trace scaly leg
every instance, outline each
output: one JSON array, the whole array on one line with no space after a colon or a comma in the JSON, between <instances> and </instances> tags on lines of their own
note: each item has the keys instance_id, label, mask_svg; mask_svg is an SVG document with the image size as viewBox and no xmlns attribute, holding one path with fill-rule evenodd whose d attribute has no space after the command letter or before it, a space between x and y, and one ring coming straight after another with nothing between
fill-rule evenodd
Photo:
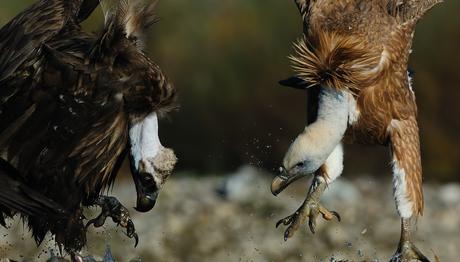
<instances>
[{"instance_id":1,"label":"scaly leg","mask_svg":"<svg viewBox=\"0 0 460 262\"><path fill-rule=\"evenodd\" d=\"M299 209L293 214L277 222L276 227L282 224L289 227L285 230L284 237L285 242L289 238L293 236L300 226L306 222L307 218L309 219L308 225L312 233L315 233L316 223L316 219L320 213L325 220L332 220L334 216L340 221L341 219L339 214L334 211L330 211L324 207L322 205L319 201L320 198L327 186L327 184L323 176L319 175L316 175L310 189L309 193L307 197Z\"/></svg>"},{"instance_id":2,"label":"scaly leg","mask_svg":"<svg viewBox=\"0 0 460 262\"><path fill-rule=\"evenodd\" d=\"M401 238L399 243L398 248L395 254L389 262L406 262L413 261L430 262L429 259L424 256L419 250L411 241L410 237L411 231L411 226L410 219L402 218L401 221Z\"/></svg>"},{"instance_id":3,"label":"scaly leg","mask_svg":"<svg viewBox=\"0 0 460 262\"><path fill-rule=\"evenodd\" d=\"M135 248L137 245L139 240L133 223L130 217L128 210L114 197L105 196L101 196L97 199L95 204L101 206L102 210L99 216L95 218L88 221L86 228L93 224L96 227L100 227L104 225L107 218L110 217L112 218L113 222L122 227L127 229L127 236L135 239Z\"/></svg>"},{"instance_id":4,"label":"scaly leg","mask_svg":"<svg viewBox=\"0 0 460 262\"><path fill-rule=\"evenodd\" d=\"M300 226L306 222L307 218L309 219L308 225L312 233L315 233L316 223L316 219L320 213L325 220L332 220L335 216L339 221L341 220L340 216L337 212L328 210L327 208L323 207L319 200L321 196L327 187L327 185L331 183L342 173L343 167L343 151L342 146L340 143L330 155L323 166L316 172L315 176L305 200L298 210L293 214L277 222L276 227L280 226L282 224L288 226L284 234L285 241L289 238L293 236Z\"/></svg>"}]
</instances>

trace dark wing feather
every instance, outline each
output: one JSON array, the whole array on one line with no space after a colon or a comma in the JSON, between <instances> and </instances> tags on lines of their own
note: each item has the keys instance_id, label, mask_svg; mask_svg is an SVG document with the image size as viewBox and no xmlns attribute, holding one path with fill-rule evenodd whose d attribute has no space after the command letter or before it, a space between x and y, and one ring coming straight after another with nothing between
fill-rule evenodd
<instances>
[{"instance_id":1,"label":"dark wing feather","mask_svg":"<svg viewBox=\"0 0 460 262\"><path fill-rule=\"evenodd\" d=\"M29 187L23 182L16 169L3 160L0 159L0 205L9 209L15 212L19 212L23 215L42 216L52 217L56 218L65 216L65 213L60 205Z\"/></svg>"},{"instance_id":2,"label":"dark wing feather","mask_svg":"<svg viewBox=\"0 0 460 262\"><path fill-rule=\"evenodd\" d=\"M49 231L56 235L57 242L65 245L67 249L80 249L85 239L74 239L72 229L84 233L79 212L81 205L93 204L102 189L112 183L126 151L128 131L128 113L140 117L153 111L162 112L169 109L176 96L175 90L169 83L157 66L152 63L138 47L135 33L140 32L152 22L151 7L137 20L132 20L133 9L121 5L115 16L109 15L106 26L98 39L84 33L76 23L88 16L97 4L92 0L87 0L73 16L74 21L64 21L60 28L42 34L22 32L20 24L31 22L20 16L2 31L13 40L12 30L16 26L20 33L18 40L33 42L32 46L15 51L0 66L11 69L0 79L0 156L18 171L14 178L21 179L40 194L57 202L69 213L69 218L50 224L38 216L28 216L28 223L38 244ZM0 203L0 212L7 216L12 214L1 206L16 206L16 211L29 215L21 203L12 203L10 198L4 197L10 202ZM14 63L11 57L27 55L22 62ZM68 3L72 1L43 1L38 3ZM4 51L12 46L1 41ZM39 4L31 8L40 14Z\"/></svg>"},{"instance_id":3,"label":"dark wing feather","mask_svg":"<svg viewBox=\"0 0 460 262\"><path fill-rule=\"evenodd\" d=\"M118 81L122 76L108 71L104 68L99 71L91 66L86 65L84 54L90 51L91 45L80 39L81 44L63 39L56 42L49 42L43 52L45 64L40 82L32 91L27 84L29 80L24 80L25 83L11 99L2 105L2 113L0 113L0 147L3 158L13 165L21 174L40 186L44 194L55 199L68 199L70 207L80 201L80 196L66 196L67 192L62 192L53 187L60 184L70 192L82 192L77 187L84 187L86 194L97 194L102 187L111 181L111 172L126 145L127 124L124 112L121 91L123 83ZM51 48L50 46L58 46L62 51ZM9 83L14 80L4 82L4 86L8 87Z\"/></svg>"},{"instance_id":4,"label":"dark wing feather","mask_svg":"<svg viewBox=\"0 0 460 262\"><path fill-rule=\"evenodd\" d=\"M41 0L30 7L18 15L0 30L0 82L13 74L17 68L39 51L41 45L57 34L64 26L69 18L70 13L64 0Z\"/></svg>"},{"instance_id":5,"label":"dark wing feather","mask_svg":"<svg viewBox=\"0 0 460 262\"><path fill-rule=\"evenodd\" d=\"M41 194L59 203L69 214L68 218L54 220L59 222L47 224L47 216L34 215L26 218L36 241L40 243L49 231L56 235L58 243L65 244L66 248L80 249L85 242L82 235L76 239L74 234L69 232L73 230L83 233L85 228L78 219L80 204L91 205L103 188L113 182L114 170L118 166L127 142L127 118L124 112L124 103L120 93L124 83L118 80L123 76L104 67L98 69L85 62L93 42L86 43L85 36L73 41L66 37L51 41L43 50L44 63L40 80L33 89L28 84L33 77L24 76L21 82L17 76L3 82L4 88L14 84L19 91L8 101L1 105L0 122L0 156L18 170L18 176L23 177L27 184ZM0 212L7 216L12 214L0 206ZM27 210L19 209L20 204L16 204L16 211L27 214ZM10 206L15 203L4 203Z\"/></svg>"},{"instance_id":6,"label":"dark wing feather","mask_svg":"<svg viewBox=\"0 0 460 262\"><path fill-rule=\"evenodd\" d=\"M98 0L40 0L19 14L0 30L0 82L12 75L25 61L29 60L40 52L41 46L55 36L69 23L79 23L86 19L94 10L98 4Z\"/></svg>"},{"instance_id":7,"label":"dark wing feather","mask_svg":"<svg viewBox=\"0 0 460 262\"><path fill-rule=\"evenodd\" d=\"M79 10L78 17L78 22L81 22L85 20L89 17L99 4L99 0L85 0L81 5Z\"/></svg>"}]
</instances>

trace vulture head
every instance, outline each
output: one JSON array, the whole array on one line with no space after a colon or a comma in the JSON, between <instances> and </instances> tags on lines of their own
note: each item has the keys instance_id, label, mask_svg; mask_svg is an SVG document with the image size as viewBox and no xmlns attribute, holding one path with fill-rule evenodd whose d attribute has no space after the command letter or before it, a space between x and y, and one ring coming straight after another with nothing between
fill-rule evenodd
<instances>
[{"instance_id":1,"label":"vulture head","mask_svg":"<svg viewBox=\"0 0 460 262\"><path fill-rule=\"evenodd\" d=\"M321 138L321 134L314 129L306 128L294 141L289 148L286 153L283 160L283 165L280 169L280 174L272 181L271 190L274 195L278 194L293 182L302 177L313 173L320 168L320 167L326 160L327 156L318 143Z\"/></svg>"},{"instance_id":2,"label":"vulture head","mask_svg":"<svg viewBox=\"0 0 460 262\"><path fill-rule=\"evenodd\" d=\"M144 118L132 120L129 132L130 140L130 149L131 169L137 192L137 203L136 210L143 212L149 212L154 206L160 190L173 170L177 159L173 150L165 147L161 144L158 133L158 114L154 112Z\"/></svg>"},{"instance_id":3,"label":"vulture head","mask_svg":"<svg viewBox=\"0 0 460 262\"><path fill-rule=\"evenodd\" d=\"M165 114L175 108L177 94L174 87L170 83L157 66L153 64L147 68L138 68L134 82L127 81L125 84L130 86L123 95L125 110L129 116L129 130L131 169L137 192L137 204L136 209L141 212L149 212L154 206L160 190L173 170L177 159L172 149L167 148L162 145L159 138L159 126L158 119Z\"/></svg>"},{"instance_id":4,"label":"vulture head","mask_svg":"<svg viewBox=\"0 0 460 262\"><path fill-rule=\"evenodd\" d=\"M112 62L114 68L123 68L125 73L120 74L119 90L123 90L117 96L123 104L129 120L129 144L131 172L135 183L137 194L137 203L136 210L143 212L149 212L154 206L160 190L173 170L177 159L172 149L167 148L162 145L159 138L159 128L158 119L176 107L177 92L158 66L147 57L144 50L146 46L144 42L147 29L157 21L154 11L157 1L153 0L146 6L139 0L124 1L104 0L100 4L104 12L108 33L111 27L123 29L102 35L101 41L111 41L111 44L100 45L102 49L106 46L116 47L117 53ZM111 58L103 57L98 60L107 60ZM96 49L93 53L97 55L100 49Z\"/></svg>"},{"instance_id":5,"label":"vulture head","mask_svg":"<svg viewBox=\"0 0 460 262\"><path fill-rule=\"evenodd\" d=\"M339 42L334 35L330 35L325 32L311 42L304 37L294 44L295 55L290 57L296 75L280 82L281 85L303 90L308 90L308 124L305 128L292 143L284 156L283 165L280 169L280 174L272 180L271 190L273 194L277 195L293 182L302 177L313 174L320 169L329 157L338 157L333 154L334 150L340 143L348 126L349 114L351 109L352 95L347 89L338 84L344 81L337 80L342 74L332 75L337 66L344 66L327 56L333 50L346 50L350 46L355 46L358 42L351 41ZM303 19L304 36L308 35L308 23L309 1L303 0L295 0ZM349 60L353 61L351 68L358 67L366 67L371 59L358 52L354 52ZM315 53L310 50L312 43L322 43L316 46ZM354 83L354 79L347 79L347 83Z\"/></svg>"}]
</instances>

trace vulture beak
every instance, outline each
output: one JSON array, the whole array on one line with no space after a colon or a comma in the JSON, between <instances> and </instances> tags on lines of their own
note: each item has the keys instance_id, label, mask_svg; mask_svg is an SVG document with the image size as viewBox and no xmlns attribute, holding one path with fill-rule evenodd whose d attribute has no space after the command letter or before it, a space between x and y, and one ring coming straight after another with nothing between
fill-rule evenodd
<instances>
[{"instance_id":1,"label":"vulture beak","mask_svg":"<svg viewBox=\"0 0 460 262\"><path fill-rule=\"evenodd\" d=\"M153 175L147 172L139 170L132 170L132 174L136 189L137 193L137 198L136 205L135 209L140 212L147 212L151 210L155 206L157 198L159 194L159 189L154 179Z\"/></svg>"},{"instance_id":2,"label":"vulture beak","mask_svg":"<svg viewBox=\"0 0 460 262\"><path fill-rule=\"evenodd\" d=\"M293 174L289 174L289 173L284 167L280 167L280 174L273 179L271 185L271 191L274 196L276 196L280 193L292 183L297 180L304 176L302 173Z\"/></svg>"},{"instance_id":3,"label":"vulture beak","mask_svg":"<svg viewBox=\"0 0 460 262\"><path fill-rule=\"evenodd\" d=\"M158 119L155 112L142 119L134 119L131 124L129 132L130 140L130 162L132 176L134 181L137 193L137 205L135 209L140 212L148 212L154 207L161 188L168 178L172 171L177 160L173 150L163 147L160 142L158 134Z\"/></svg>"},{"instance_id":4,"label":"vulture beak","mask_svg":"<svg viewBox=\"0 0 460 262\"><path fill-rule=\"evenodd\" d=\"M308 87L306 82L302 79L296 76L292 76L292 77L279 81L279 84L283 86L290 87L295 89L306 90Z\"/></svg>"}]
</instances>

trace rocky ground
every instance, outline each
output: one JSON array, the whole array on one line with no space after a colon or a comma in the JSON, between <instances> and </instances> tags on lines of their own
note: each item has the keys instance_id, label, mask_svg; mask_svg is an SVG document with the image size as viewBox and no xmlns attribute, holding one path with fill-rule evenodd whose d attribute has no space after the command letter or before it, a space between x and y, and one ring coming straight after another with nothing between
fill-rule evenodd
<instances>
[{"instance_id":1,"label":"rocky ground","mask_svg":"<svg viewBox=\"0 0 460 262\"><path fill-rule=\"evenodd\" d=\"M177 175L167 183L154 210L147 214L139 214L132 209L131 213L140 237L139 247L134 248L134 242L126 237L123 232L110 223L100 230L90 229L89 246L83 253L93 255L100 261L104 255L104 251L108 245L117 261L340 261L387 261L394 252L399 238L399 220L395 210L390 180L377 181L373 178L363 177L351 181L343 178L332 184L323 198L323 204L330 209L339 211L343 222L319 220L316 235L310 234L306 226L287 242L283 241L283 229L274 226L277 220L293 213L303 200L309 180L301 180L277 197L272 196L269 190L271 176L248 167L228 177ZM437 185L425 184L425 215L419 219L415 238L418 246L430 259L436 254L442 262L460 261L460 184ZM54 247L51 240L37 248L30 238L21 221L18 219L10 222L12 228L0 231L0 258L9 258L19 261L46 261ZM135 192L129 180L116 186L112 194L118 196L127 207L134 206ZM97 210L93 210L88 217L96 215Z\"/></svg>"}]
</instances>

